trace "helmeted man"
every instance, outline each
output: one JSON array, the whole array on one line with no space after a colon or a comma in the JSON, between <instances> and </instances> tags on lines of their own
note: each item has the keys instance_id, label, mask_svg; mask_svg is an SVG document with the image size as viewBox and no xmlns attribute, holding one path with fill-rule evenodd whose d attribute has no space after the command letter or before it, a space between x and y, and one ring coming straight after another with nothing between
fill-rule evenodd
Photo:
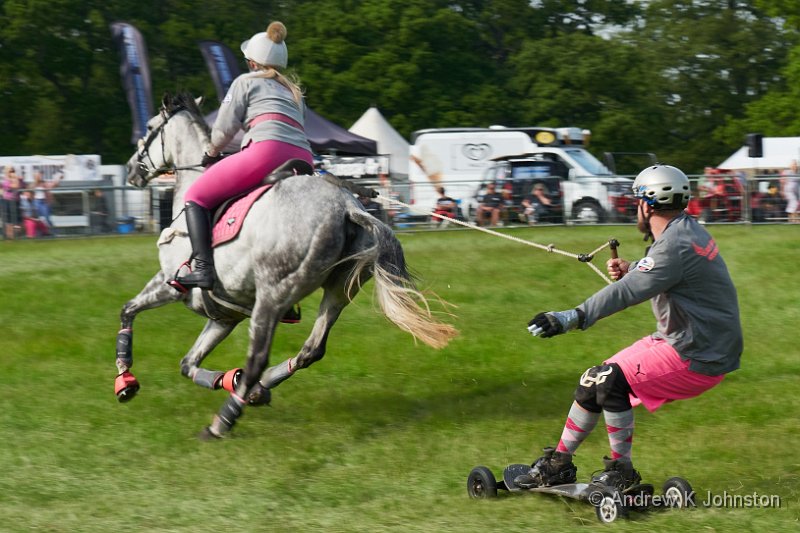
<instances>
[{"instance_id":1,"label":"helmeted man","mask_svg":"<svg viewBox=\"0 0 800 533\"><path fill-rule=\"evenodd\" d=\"M639 261L612 259L607 262L608 273L616 282L602 289L576 307L567 311L538 313L529 323L529 331L533 336L550 337L578 328L586 330L600 319L650 299L657 324L656 332L639 340L602 363L585 371L581 377L557 448L547 448L528 473L517 477L514 482L522 488L575 482L577 469L572 461L573 454L596 425L602 412L606 424L612 455L605 458L605 471L596 478L625 489L641 481L631 459L634 424L633 406L643 404L651 413L669 401L695 397L721 382L726 374L739 367L743 344L736 290L715 241L705 228L683 211L691 197L688 177L679 169L668 165L654 165L643 170L634 181L633 192L638 201L638 229L654 242Z\"/></svg>"}]
</instances>

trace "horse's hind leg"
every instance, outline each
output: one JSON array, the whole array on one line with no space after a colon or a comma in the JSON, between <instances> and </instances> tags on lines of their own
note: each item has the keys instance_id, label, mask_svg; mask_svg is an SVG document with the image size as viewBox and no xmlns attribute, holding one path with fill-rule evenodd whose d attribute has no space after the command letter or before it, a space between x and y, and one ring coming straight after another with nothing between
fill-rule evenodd
<instances>
[{"instance_id":1,"label":"horse's hind leg","mask_svg":"<svg viewBox=\"0 0 800 533\"><path fill-rule=\"evenodd\" d=\"M133 364L133 323L137 314L142 311L159 307L179 300L182 296L165 284L165 275L159 271L136 297L126 303L123 307L120 315L121 327L117 335L116 350L116 363L118 374L115 383L115 392L120 402L128 401L134 397L139 389L139 383L130 371Z\"/></svg>"},{"instance_id":2,"label":"horse's hind leg","mask_svg":"<svg viewBox=\"0 0 800 533\"><path fill-rule=\"evenodd\" d=\"M204 328L189 351L181 361L181 373L200 386L211 389L218 389L223 385L223 381L232 383L227 388L232 391L235 386L235 382L241 369L236 369L226 372L205 369L198 367L208 354L233 331L241 320L208 320ZM222 379L229 374L231 379Z\"/></svg>"},{"instance_id":3,"label":"horse's hind leg","mask_svg":"<svg viewBox=\"0 0 800 533\"><path fill-rule=\"evenodd\" d=\"M252 405L262 405L270 402L270 390L289 378L299 369L306 368L323 357L326 351L326 344L329 333L342 311L349 304L349 299L345 295L340 285L334 289L326 289L324 293L313 329L299 353L295 356L265 370L260 379L249 391L247 397L248 403Z\"/></svg>"}]
</instances>

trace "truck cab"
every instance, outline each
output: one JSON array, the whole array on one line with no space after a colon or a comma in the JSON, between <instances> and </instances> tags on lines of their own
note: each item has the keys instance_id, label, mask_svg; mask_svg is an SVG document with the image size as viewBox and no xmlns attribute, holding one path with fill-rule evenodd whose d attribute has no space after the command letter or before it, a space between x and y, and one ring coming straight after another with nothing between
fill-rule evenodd
<instances>
[{"instance_id":1,"label":"truck cab","mask_svg":"<svg viewBox=\"0 0 800 533\"><path fill-rule=\"evenodd\" d=\"M422 209L435 204L437 186L444 186L448 195L459 200L464 216L471 217L477 207L481 189L488 182L503 179L501 186L513 189L518 200L525 186L533 186L532 176L550 176L558 182L564 217L568 222L593 223L629 219L631 212L629 204L632 180L614 176L611 171L585 148L591 132L577 128L549 128L541 127L509 128L494 126L489 128L453 128L420 130L412 136L411 158L414 163L409 168L409 179L412 186L411 201Z\"/></svg>"},{"instance_id":2,"label":"truck cab","mask_svg":"<svg viewBox=\"0 0 800 533\"><path fill-rule=\"evenodd\" d=\"M557 196L561 203L561 209L566 222L580 223L625 222L635 219L635 205L631 193L632 179L614 176L589 152L579 147L563 148L543 148L532 153L495 158L492 165L486 170L483 182L496 181L501 187L512 191L513 206L517 206L537 183L545 183L553 196Z\"/></svg>"}]
</instances>

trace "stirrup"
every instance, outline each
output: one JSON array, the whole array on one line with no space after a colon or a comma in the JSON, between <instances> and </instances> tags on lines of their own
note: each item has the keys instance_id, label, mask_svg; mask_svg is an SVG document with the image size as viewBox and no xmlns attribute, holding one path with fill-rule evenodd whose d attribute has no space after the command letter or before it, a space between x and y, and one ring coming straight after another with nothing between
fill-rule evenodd
<instances>
[{"instance_id":1,"label":"stirrup","mask_svg":"<svg viewBox=\"0 0 800 533\"><path fill-rule=\"evenodd\" d=\"M191 266L191 259L181 264L171 280L167 281L167 284L182 294L188 293L191 288L212 289L215 279L215 275L213 270L213 266L210 267L211 271L211 287L201 287L196 281L191 281L187 283L185 278L193 274ZM185 267L189 270L189 274L180 277L180 271Z\"/></svg>"},{"instance_id":2,"label":"stirrup","mask_svg":"<svg viewBox=\"0 0 800 533\"><path fill-rule=\"evenodd\" d=\"M167 284L179 292L183 294L188 293L189 289L183 285L178 281L179 274L181 269L185 267L191 271L191 258L180 265L175 273L171 279L167 281Z\"/></svg>"}]
</instances>

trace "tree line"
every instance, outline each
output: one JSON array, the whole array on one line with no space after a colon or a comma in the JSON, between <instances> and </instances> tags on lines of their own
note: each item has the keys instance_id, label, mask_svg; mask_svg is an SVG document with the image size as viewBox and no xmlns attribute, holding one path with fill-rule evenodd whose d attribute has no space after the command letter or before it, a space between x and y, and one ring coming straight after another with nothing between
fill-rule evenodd
<instances>
[{"instance_id":1,"label":"tree line","mask_svg":"<svg viewBox=\"0 0 800 533\"><path fill-rule=\"evenodd\" d=\"M185 90L206 98L206 113L218 106L215 89L198 47L199 40L219 40L239 54L239 43L277 19L287 24L290 69L301 79L310 108L347 128L371 105L375 105L404 137L421 128L468 126L576 126L593 130L591 151L651 152L693 174L717 164L742 145L748 131L771 136L800 136L800 38L800 4L792 0L450 0L167 0L146 3L136 0L0 0L0 155L99 153L105 163L123 163L131 155L131 116L119 76L120 57L111 40L110 23L127 21L139 29L147 42L155 102L166 92Z\"/></svg>"}]
</instances>

